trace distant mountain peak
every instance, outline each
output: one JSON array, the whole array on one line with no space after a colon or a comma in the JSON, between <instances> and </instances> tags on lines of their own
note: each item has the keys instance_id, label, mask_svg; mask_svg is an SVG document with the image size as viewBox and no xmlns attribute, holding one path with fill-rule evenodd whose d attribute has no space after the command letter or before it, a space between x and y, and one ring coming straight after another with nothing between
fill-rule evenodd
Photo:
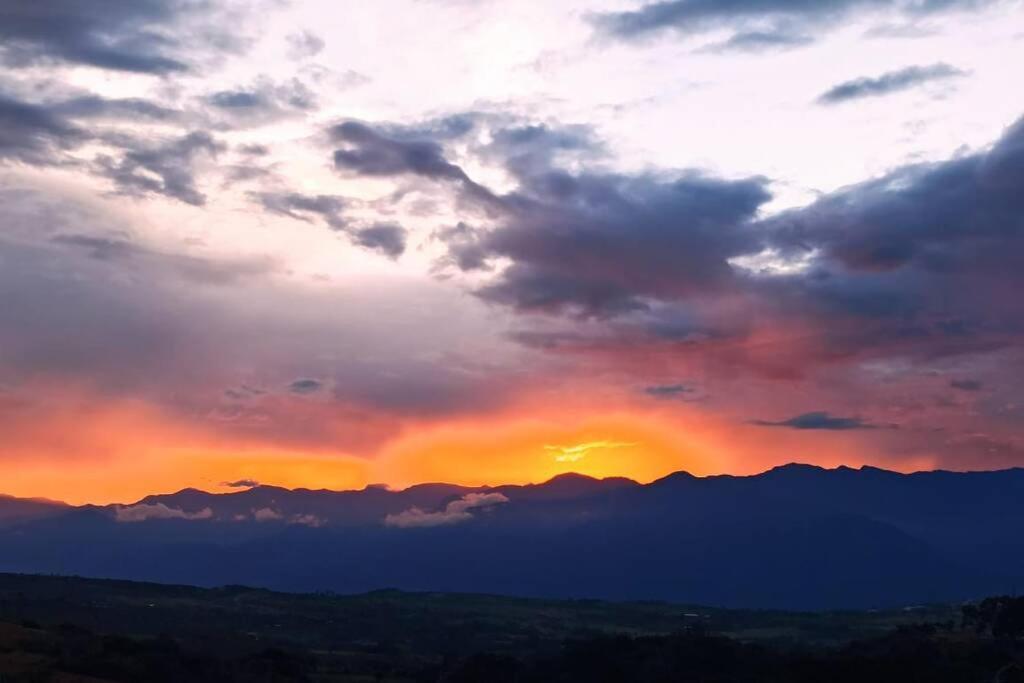
<instances>
[{"instance_id":1,"label":"distant mountain peak","mask_svg":"<svg viewBox=\"0 0 1024 683\"><path fill-rule=\"evenodd\" d=\"M565 482L595 482L600 481L600 479L580 473L574 472L559 473L543 483L543 485Z\"/></svg>"}]
</instances>

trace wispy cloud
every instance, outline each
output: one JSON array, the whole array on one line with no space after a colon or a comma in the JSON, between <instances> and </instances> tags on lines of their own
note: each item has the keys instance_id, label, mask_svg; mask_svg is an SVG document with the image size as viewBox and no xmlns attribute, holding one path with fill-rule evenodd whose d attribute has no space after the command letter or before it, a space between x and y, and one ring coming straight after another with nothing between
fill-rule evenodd
<instances>
[{"instance_id":1,"label":"wispy cloud","mask_svg":"<svg viewBox=\"0 0 1024 683\"><path fill-rule=\"evenodd\" d=\"M966 72L944 63L923 66L912 66L882 74L876 77L864 77L837 84L818 97L818 103L826 105L832 105L865 98L882 96L904 91L932 82L945 80L965 76Z\"/></svg>"},{"instance_id":2,"label":"wispy cloud","mask_svg":"<svg viewBox=\"0 0 1024 683\"><path fill-rule=\"evenodd\" d=\"M545 445L544 449L549 452L554 454L555 461L564 463L569 462L576 462L584 459L589 452L593 450L604 449L614 449L634 446L638 444L631 442L619 442L603 440L601 441L588 442L569 446L553 445Z\"/></svg>"}]
</instances>

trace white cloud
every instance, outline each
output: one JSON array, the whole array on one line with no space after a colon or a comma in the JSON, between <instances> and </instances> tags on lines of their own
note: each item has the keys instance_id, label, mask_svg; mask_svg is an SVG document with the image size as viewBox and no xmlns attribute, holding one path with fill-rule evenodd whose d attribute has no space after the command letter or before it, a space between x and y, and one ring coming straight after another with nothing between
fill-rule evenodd
<instances>
[{"instance_id":1,"label":"white cloud","mask_svg":"<svg viewBox=\"0 0 1024 683\"><path fill-rule=\"evenodd\" d=\"M387 515L384 521L385 525L402 528L421 527L431 527L461 523L472 519L471 510L489 508L509 502L508 498L500 493L470 493L457 500L451 502L441 511L429 512L415 507L400 513Z\"/></svg>"},{"instance_id":2,"label":"white cloud","mask_svg":"<svg viewBox=\"0 0 1024 683\"><path fill-rule=\"evenodd\" d=\"M116 509L115 515L117 522L140 522L152 519L170 519L203 520L211 519L213 515L212 509L208 507L193 513L170 507L162 503L154 504L139 504L132 506L123 506Z\"/></svg>"},{"instance_id":3,"label":"white cloud","mask_svg":"<svg viewBox=\"0 0 1024 683\"><path fill-rule=\"evenodd\" d=\"M289 518L288 523L291 524L299 524L315 528L319 528L325 524L324 520L312 514L303 514L299 515L297 514Z\"/></svg>"},{"instance_id":4,"label":"white cloud","mask_svg":"<svg viewBox=\"0 0 1024 683\"><path fill-rule=\"evenodd\" d=\"M259 522L280 520L284 517L281 513L271 508L261 508L253 511L253 519Z\"/></svg>"}]
</instances>

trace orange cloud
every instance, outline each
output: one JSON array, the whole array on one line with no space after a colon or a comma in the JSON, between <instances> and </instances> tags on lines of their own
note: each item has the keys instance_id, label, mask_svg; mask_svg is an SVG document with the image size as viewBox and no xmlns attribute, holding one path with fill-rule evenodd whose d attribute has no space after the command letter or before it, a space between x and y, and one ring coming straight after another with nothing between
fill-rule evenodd
<instances>
[{"instance_id":1,"label":"orange cloud","mask_svg":"<svg viewBox=\"0 0 1024 683\"><path fill-rule=\"evenodd\" d=\"M764 430L737 418L714 414L698 405L612 398L609 394L595 397L577 387L569 398L553 393L525 400L515 408L484 416L424 420L395 425L393 436L365 457L355 457L330 436L346 428L343 418L331 418L323 406L312 408L310 427L320 429L313 442L272 440L265 432L241 432L215 420L175 417L139 401L99 401L83 395L48 406L8 407L0 412L6 442L0 460L0 491L17 496L43 496L78 503L132 502L146 495L189 487L226 491L222 483L242 478L293 488L353 489L378 481L400 487L433 480L468 485L540 482L570 470L597 477L626 476L645 483L681 469L695 474L754 473L785 462L800 461L828 466L870 463L902 469L928 468L933 462L926 454L915 459L901 453L899 461L888 461L875 439L885 436L869 431L841 435L794 430Z\"/></svg>"}]
</instances>

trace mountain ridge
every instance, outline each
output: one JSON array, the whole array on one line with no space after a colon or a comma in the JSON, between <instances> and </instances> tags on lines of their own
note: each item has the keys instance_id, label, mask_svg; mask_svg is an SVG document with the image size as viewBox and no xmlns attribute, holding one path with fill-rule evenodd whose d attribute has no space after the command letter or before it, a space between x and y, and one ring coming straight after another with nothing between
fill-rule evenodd
<instances>
[{"instance_id":1,"label":"mountain ridge","mask_svg":"<svg viewBox=\"0 0 1024 683\"><path fill-rule=\"evenodd\" d=\"M75 573L91 576L201 585L246 584L281 590L356 592L386 588L493 593L537 597L688 601L725 606L800 609L855 608L955 600L1006 592L1024 583L1024 468L980 472L935 471L906 474L871 468L822 468L791 463L757 475L697 477L682 471L643 485L628 479L563 475L539 484L484 487L426 484L395 491L372 487L355 492L261 487L220 494L191 489L143 498L135 504L60 508L61 513L20 520L0 527L0 571Z\"/></svg>"}]
</instances>

